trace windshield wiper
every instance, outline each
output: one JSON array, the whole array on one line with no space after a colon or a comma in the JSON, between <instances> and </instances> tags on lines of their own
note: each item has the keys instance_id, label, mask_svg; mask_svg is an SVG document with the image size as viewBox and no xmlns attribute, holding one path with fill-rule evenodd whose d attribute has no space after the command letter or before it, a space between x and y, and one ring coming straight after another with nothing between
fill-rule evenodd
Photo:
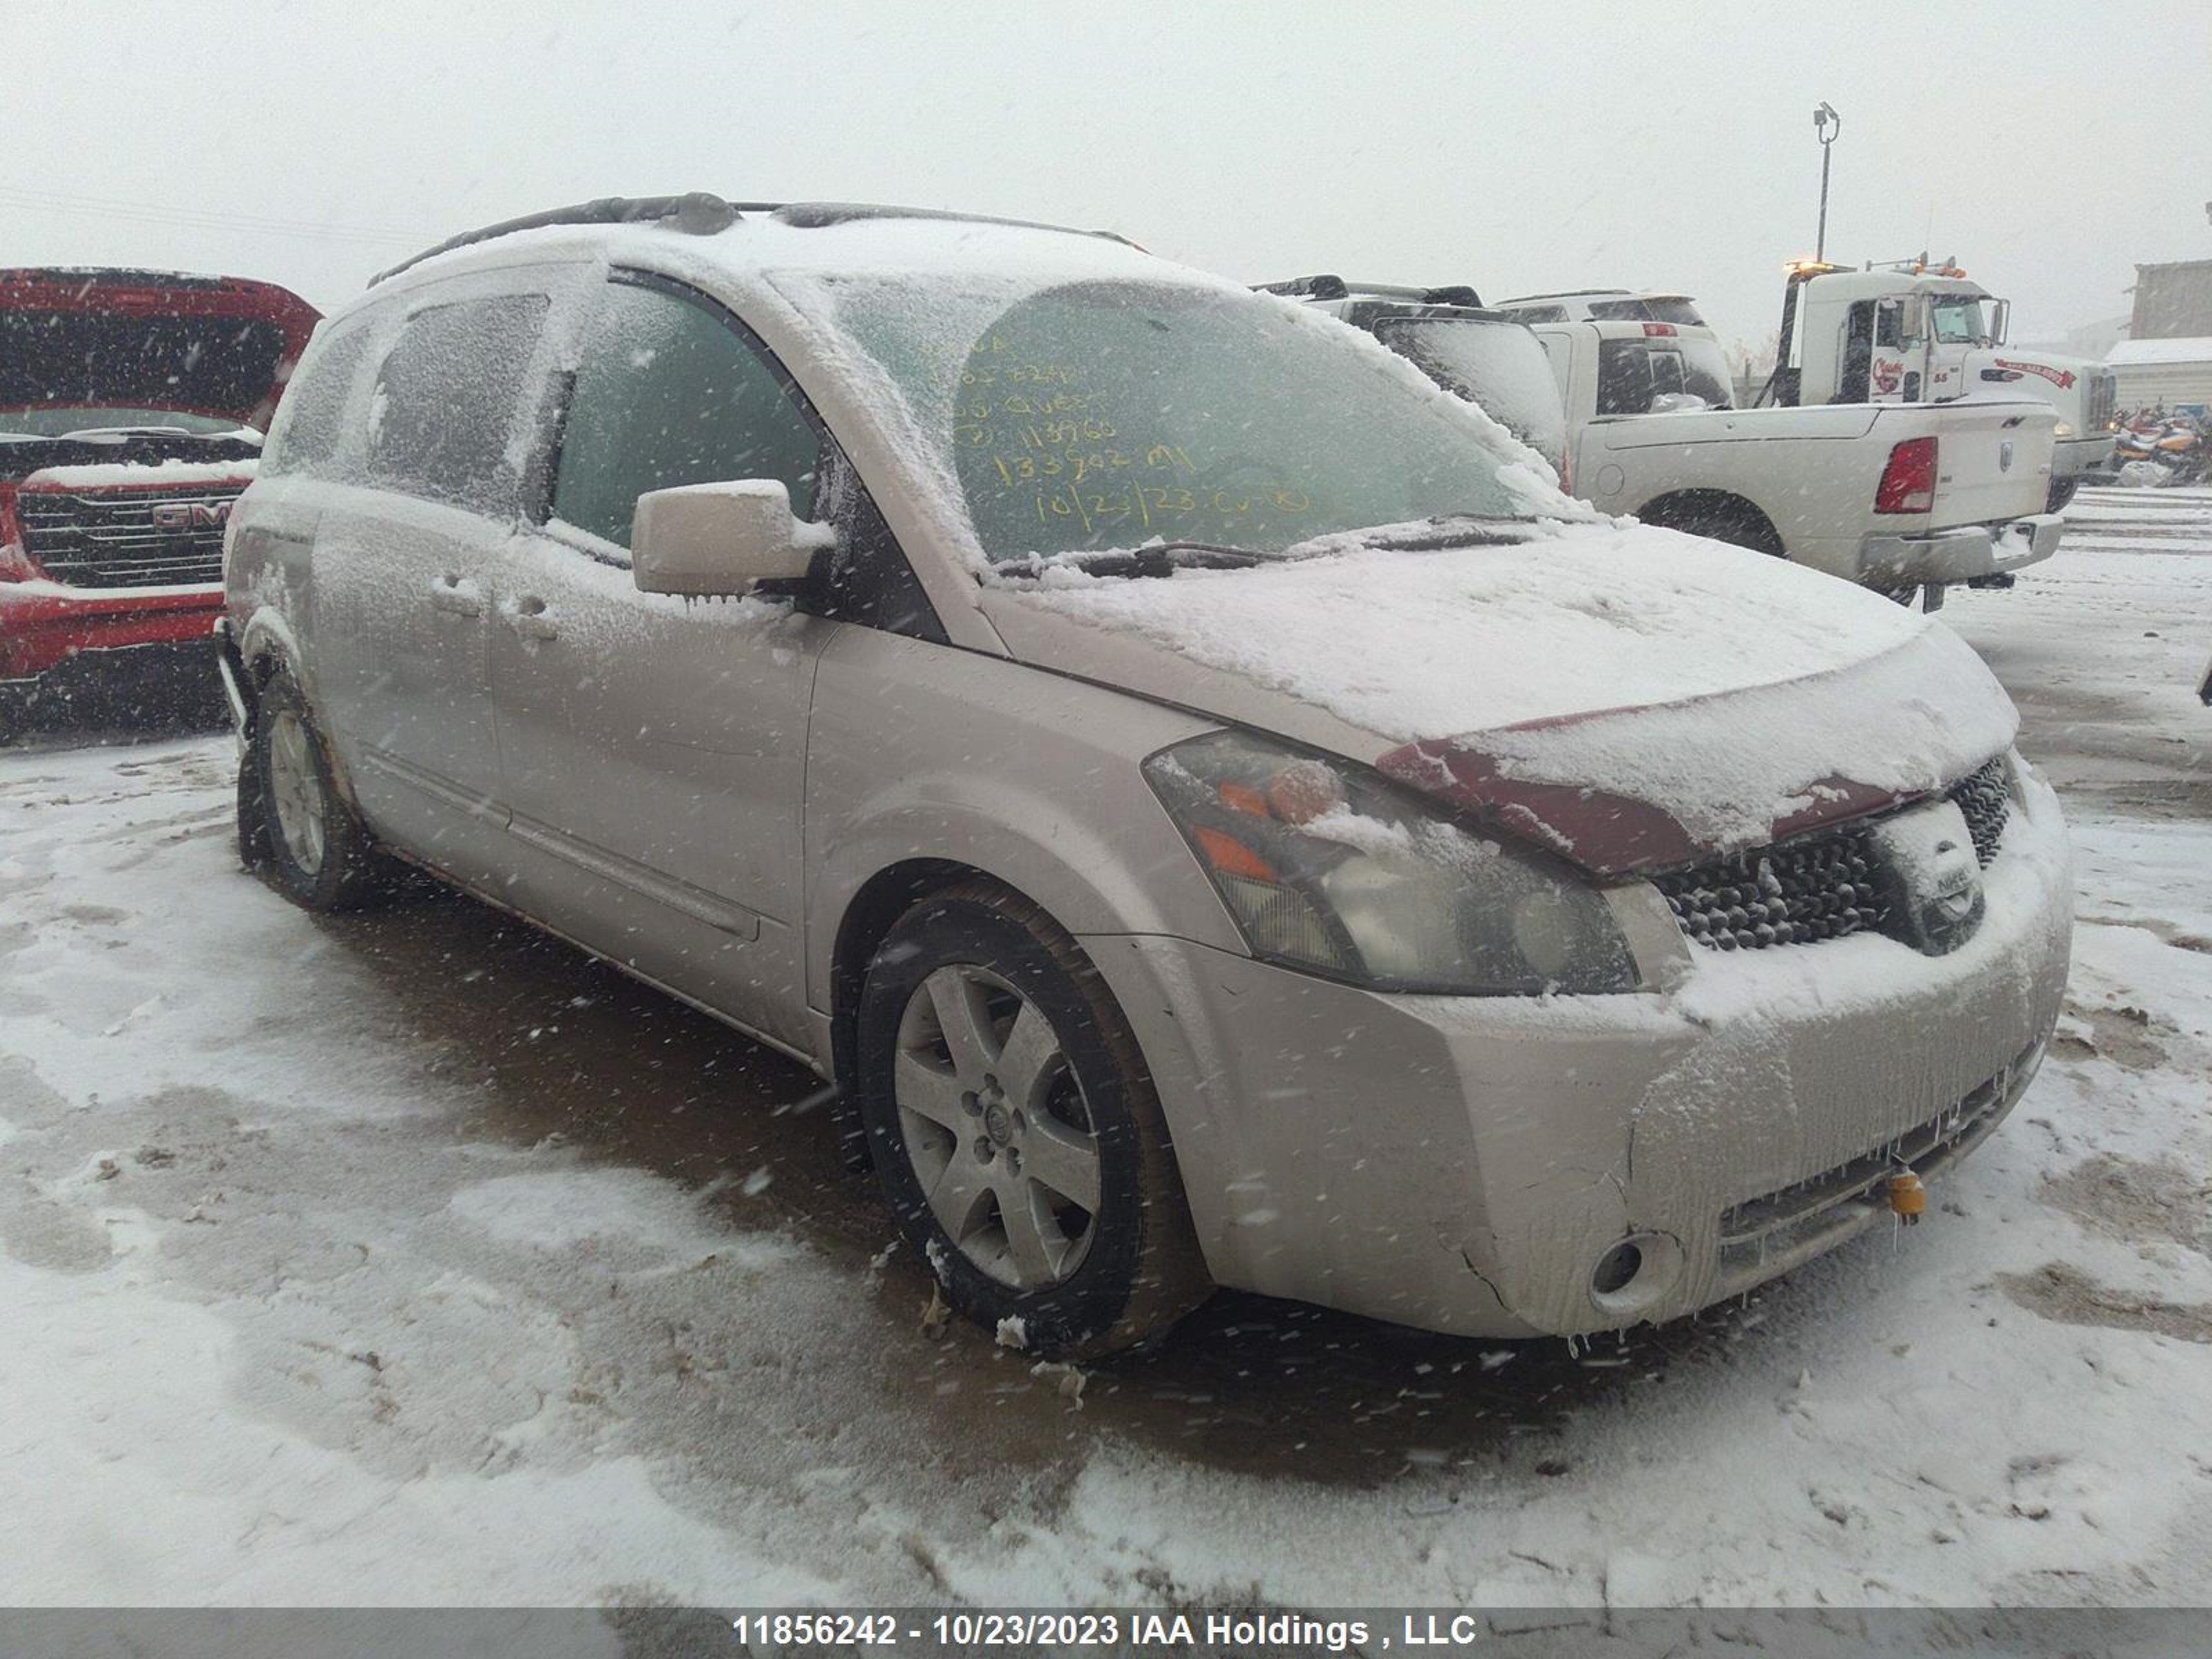
<instances>
[{"instance_id":1,"label":"windshield wiper","mask_svg":"<svg viewBox=\"0 0 2212 1659\"><path fill-rule=\"evenodd\" d=\"M1511 545L1527 543L1537 534L1532 520L1469 512L1433 515L1417 524L1376 527L1369 530L1333 532L1293 545L1285 552L1289 557L1340 550L1436 550L1482 545Z\"/></svg>"},{"instance_id":2,"label":"windshield wiper","mask_svg":"<svg viewBox=\"0 0 2212 1659\"><path fill-rule=\"evenodd\" d=\"M1151 544L1134 549L1107 550L1008 561L995 567L1000 574L1036 576L1054 567L1074 568L1091 575L1131 577L1165 577L1182 568L1241 568L1278 561L1285 556L1200 542L1180 541Z\"/></svg>"},{"instance_id":3,"label":"windshield wiper","mask_svg":"<svg viewBox=\"0 0 2212 1659\"><path fill-rule=\"evenodd\" d=\"M61 441L87 442L125 442L134 437L149 436L203 438L216 435L197 432L181 426L149 423L134 425L93 427L71 430L60 434Z\"/></svg>"}]
</instances>

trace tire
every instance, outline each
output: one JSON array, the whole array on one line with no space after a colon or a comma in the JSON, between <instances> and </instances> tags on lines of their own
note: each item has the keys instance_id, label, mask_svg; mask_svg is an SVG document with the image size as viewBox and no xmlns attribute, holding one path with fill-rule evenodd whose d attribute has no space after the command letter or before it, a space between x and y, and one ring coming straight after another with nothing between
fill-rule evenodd
<instances>
[{"instance_id":1,"label":"tire","mask_svg":"<svg viewBox=\"0 0 2212 1659\"><path fill-rule=\"evenodd\" d=\"M240 856L252 857L256 838L248 814L259 817L260 842L268 853L264 874L284 896L304 908L323 914L360 907L382 893L385 872L366 829L334 784L327 750L297 685L282 672L261 691L247 757L251 776L241 775L239 793Z\"/></svg>"},{"instance_id":2,"label":"tire","mask_svg":"<svg viewBox=\"0 0 2212 1659\"><path fill-rule=\"evenodd\" d=\"M2051 484L2047 498L2045 511L2049 513L2062 512L2075 497L2082 481L2079 475L2053 479Z\"/></svg>"},{"instance_id":3,"label":"tire","mask_svg":"<svg viewBox=\"0 0 2212 1659\"><path fill-rule=\"evenodd\" d=\"M856 1050L859 1108L872 1162L902 1232L929 1261L953 1307L1028 1352L1050 1357L1096 1356L1155 1340L1212 1290L1189 1218L1157 1093L1125 1019L1098 974L1070 936L1030 902L984 882L924 898L895 926L871 962L860 996Z\"/></svg>"},{"instance_id":4,"label":"tire","mask_svg":"<svg viewBox=\"0 0 2212 1659\"><path fill-rule=\"evenodd\" d=\"M236 787L237 851L241 866L248 872L258 874L267 870L271 860L270 827L257 750L250 738L240 755Z\"/></svg>"}]
</instances>

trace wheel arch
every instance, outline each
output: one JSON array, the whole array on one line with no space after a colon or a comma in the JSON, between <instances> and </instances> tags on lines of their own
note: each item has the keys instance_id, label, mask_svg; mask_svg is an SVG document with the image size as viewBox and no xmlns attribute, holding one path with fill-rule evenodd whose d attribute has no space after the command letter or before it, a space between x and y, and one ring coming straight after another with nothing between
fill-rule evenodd
<instances>
[{"instance_id":1,"label":"wheel arch","mask_svg":"<svg viewBox=\"0 0 2212 1659\"><path fill-rule=\"evenodd\" d=\"M854 1085L859 1000L868 965L890 931L908 911L931 894L979 879L1007 887L1007 884L971 865L951 859L919 857L903 860L876 872L848 900L839 918L828 966L831 1077L842 1091ZM1008 887L1026 900L1030 896Z\"/></svg>"},{"instance_id":2,"label":"wheel arch","mask_svg":"<svg viewBox=\"0 0 2212 1659\"><path fill-rule=\"evenodd\" d=\"M283 611L264 605L255 610L238 634L237 651L243 672L240 693L256 711L262 695L278 673L289 674L298 686L314 720L320 726L325 719L299 636ZM325 725L323 729L325 757L336 787L343 799L358 813L360 804L346 763Z\"/></svg>"},{"instance_id":3,"label":"wheel arch","mask_svg":"<svg viewBox=\"0 0 2212 1659\"><path fill-rule=\"evenodd\" d=\"M1778 556L1788 556L1784 542L1772 519L1756 502L1734 490L1713 487L1693 487L1668 490L1637 507L1633 515L1645 523L1726 541ZM1739 528L1750 540L1718 533L1717 527Z\"/></svg>"}]
</instances>

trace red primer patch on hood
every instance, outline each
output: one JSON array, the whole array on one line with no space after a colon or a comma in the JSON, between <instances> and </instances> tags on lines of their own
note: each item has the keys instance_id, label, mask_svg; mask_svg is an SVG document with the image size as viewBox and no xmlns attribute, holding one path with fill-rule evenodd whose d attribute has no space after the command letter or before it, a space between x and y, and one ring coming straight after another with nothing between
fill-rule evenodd
<instances>
[{"instance_id":1,"label":"red primer patch on hood","mask_svg":"<svg viewBox=\"0 0 2212 1659\"><path fill-rule=\"evenodd\" d=\"M1473 738L1421 740L1385 753L1375 764L1384 775L1546 848L1595 876L1622 877L1702 861L1745 849L1696 837L1662 805L1603 790L1514 778ZM1809 787L1812 802L1774 820L1764 844L1886 807L1906 797L1847 779L1829 776Z\"/></svg>"}]
</instances>

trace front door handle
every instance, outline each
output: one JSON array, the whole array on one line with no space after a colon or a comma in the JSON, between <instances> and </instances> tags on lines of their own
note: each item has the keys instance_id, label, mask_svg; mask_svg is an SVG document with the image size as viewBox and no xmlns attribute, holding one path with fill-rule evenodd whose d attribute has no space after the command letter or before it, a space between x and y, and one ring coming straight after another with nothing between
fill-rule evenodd
<instances>
[{"instance_id":1,"label":"front door handle","mask_svg":"<svg viewBox=\"0 0 2212 1659\"><path fill-rule=\"evenodd\" d=\"M434 579L429 595L433 608L453 615L471 617L483 614L483 600L482 591L475 581L447 575Z\"/></svg>"},{"instance_id":2,"label":"front door handle","mask_svg":"<svg viewBox=\"0 0 2212 1659\"><path fill-rule=\"evenodd\" d=\"M512 630L527 641L545 641L557 638L559 632L557 622L547 611L544 601L537 596L525 595L501 603L500 609L502 618Z\"/></svg>"}]
</instances>

